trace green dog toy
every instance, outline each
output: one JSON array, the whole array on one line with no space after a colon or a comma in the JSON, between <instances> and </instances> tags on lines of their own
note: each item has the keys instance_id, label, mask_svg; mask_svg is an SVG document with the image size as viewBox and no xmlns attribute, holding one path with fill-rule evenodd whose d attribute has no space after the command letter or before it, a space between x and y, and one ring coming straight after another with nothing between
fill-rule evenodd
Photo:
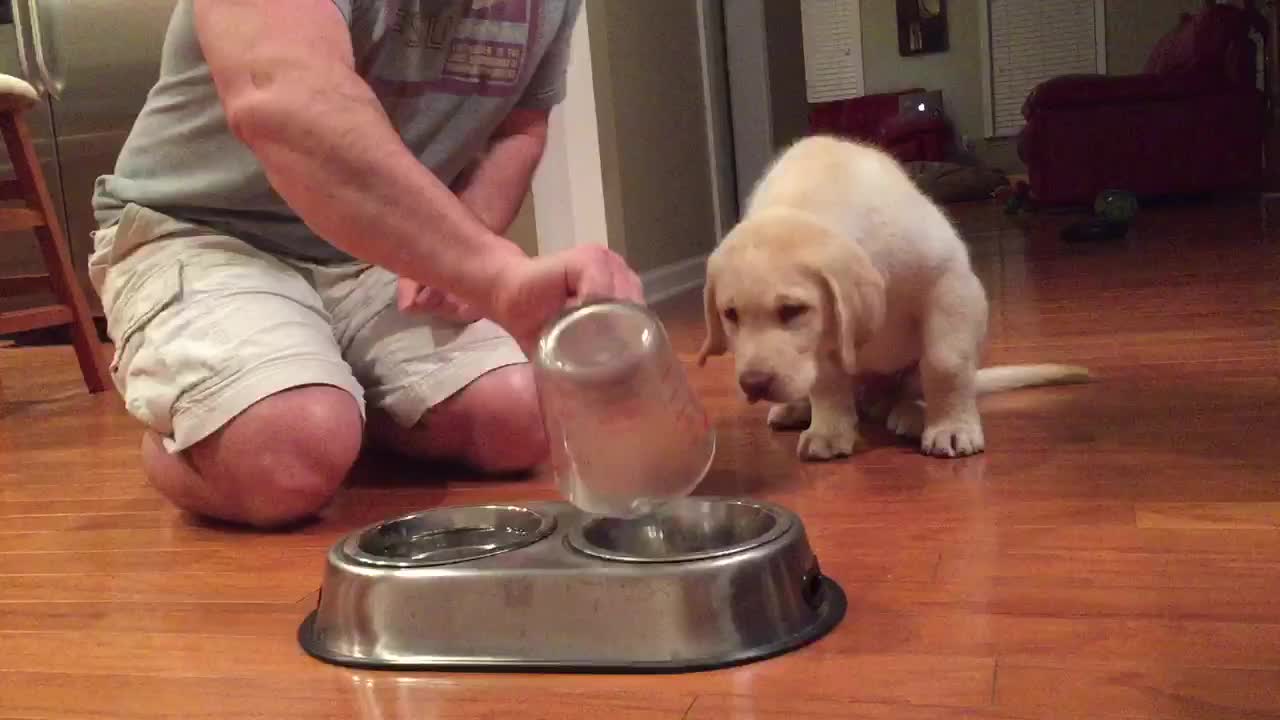
<instances>
[{"instance_id":1,"label":"green dog toy","mask_svg":"<svg viewBox=\"0 0 1280 720\"><path fill-rule=\"evenodd\" d=\"M1094 204L1095 219L1075 223L1063 229L1061 235L1063 240L1070 243L1106 241L1121 239L1127 235L1130 224L1137 214L1138 206L1137 196L1130 192L1121 190L1104 190L1096 196Z\"/></svg>"},{"instance_id":2,"label":"green dog toy","mask_svg":"<svg viewBox=\"0 0 1280 720\"><path fill-rule=\"evenodd\" d=\"M1104 190L1095 197L1094 210L1096 215L1107 222L1129 224L1137 214L1138 208L1138 201L1136 196L1131 192L1120 190Z\"/></svg>"}]
</instances>

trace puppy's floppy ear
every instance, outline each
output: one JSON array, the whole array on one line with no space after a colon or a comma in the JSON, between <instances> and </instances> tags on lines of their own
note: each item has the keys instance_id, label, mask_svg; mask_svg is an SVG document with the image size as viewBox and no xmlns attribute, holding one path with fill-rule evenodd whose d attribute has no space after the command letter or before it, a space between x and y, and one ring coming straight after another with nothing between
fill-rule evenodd
<instances>
[{"instance_id":1,"label":"puppy's floppy ear","mask_svg":"<svg viewBox=\"0 0 1280 720\"><path fill-rule=\"evenodd\" d=\"M704 289L705 340L697 356L697 362L699 366L704 365L708 357L714 355L722 355L727 352L727 339L715 297L715 273L712 265L708 264Z\"/></svg>"},{"instance_id":2,"label":"puppy's floppy ear","mask_svg":"<svg viewBox=\"0 0 1280 720\"><path fill-rule=\"evenodd\" d=\"M884 321L886 298L883 278L860 248L849 242L838 241L826 244L821 262L814 268L823 279L834 303L834 315L838 332L838 347L843 368L850 374L857 372L857 350L879 330Z\"/></svg>"}]
</instances>

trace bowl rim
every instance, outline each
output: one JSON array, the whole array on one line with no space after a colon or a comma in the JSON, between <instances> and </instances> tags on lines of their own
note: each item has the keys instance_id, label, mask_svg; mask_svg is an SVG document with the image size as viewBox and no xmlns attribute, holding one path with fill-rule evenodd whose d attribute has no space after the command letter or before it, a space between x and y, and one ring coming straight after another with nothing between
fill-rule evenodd
<instances>
[{"instance_id":1,"label":"bowl rim","mask_svg":"<svg viewBox=\"0 0 1280 720\"><path fill-rule=\"evenodd\" d=\"M660 558L648 557L603 548L589 541L586 536L588 526L601 521L630 521L638 518L615 518L599 515L592 516L573 524L566 533L566 542L573 549L586 555L605 560L632 563L663 564L680 563L713 559L736 555L772 542L792 529L794 523L793 514L772 503L741 498L727 497L688 496L661 503L659 506L690 503L735 505L744 506L763 512L773 518L774 522L769 529L753 538L722 547L704 550L692 551Z\"/></svg>"},{"instance_id":2,"label":"bowl rim","mask_svg":"<svg viewBox=\"0 0 1280 720\"><path fill-rule=\"evenodd\" d=\"M557 527L556 515L525 505L501 503L433 507L408 513L369 524L351 533L340 543L339 550L345 558L360 565L388 568L420 568L441 566L473 561L530 546L550 536ZM361 546L362 539L381 528L434 515L451 516L482 511L517 513L538 518L538 525L533 531L522 537L489 549L442 559L413 559L397 558L375 555L364 550ZM451 528L441 526L441 530L447 530Z\"/></svg>"}]
</instances>

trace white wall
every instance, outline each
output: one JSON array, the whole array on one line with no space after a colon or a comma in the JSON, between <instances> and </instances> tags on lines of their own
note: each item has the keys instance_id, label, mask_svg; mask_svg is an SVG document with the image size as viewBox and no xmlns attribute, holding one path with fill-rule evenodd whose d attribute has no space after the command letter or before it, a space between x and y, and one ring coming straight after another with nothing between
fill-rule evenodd
<instances>
[{"instance_id":1,"label":"white wall","mask_svg":"<svg viewBox=\"0 0 1280 720\"><path fill-rule=\"evenodd\" d=\"M548 141L542 161L533 181L533 194L538 251L544 254L591 243L608 244L595 90L590 49L590 29L587 14L584 10L579 16L571 40L571 57L568 65L566 98L551 113Z\"/></svg>"}]
</instances>

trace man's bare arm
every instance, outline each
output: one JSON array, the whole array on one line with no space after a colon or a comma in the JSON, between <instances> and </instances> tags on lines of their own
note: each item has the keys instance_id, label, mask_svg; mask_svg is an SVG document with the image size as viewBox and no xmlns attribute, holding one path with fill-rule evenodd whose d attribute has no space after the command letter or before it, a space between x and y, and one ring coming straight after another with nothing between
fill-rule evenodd
<instances>
[{"instance_id":1,"label":"man's bare arm","mask_svg":"<svg viewBox=\"0 0 1280 720\"><path fill-rule=\"evenodd\" d=\"M355 72L348 27L331 0L196 0L195 9L198 36L234 133L256 154L274 188L314 232L355 257L483 304L491 301L497 279L515 263L528 261L516 246L492 231L406 149L370 88Z\"/></svg>"},{"instance_id":2,"label":"man's bare arm","mask_svg":"<svg viewBox=\"0 0 1280 720\"><path fill-rule=\"evenodd\" d=\"M488 228L498 233L505 233L515 218L528 191L546 145L549 112L544 110L515 109L498 129L487 151L469 171L456 188L462 201Z\"/></svg>"},{"instance_id":3,"label":"man's bare arm","mask_svg":"<svg viewBox=\"0 0 1280 720\"><path fill-rule=\"evenodd\" d=\"M454 189L463 203L493 232L505 234L513 222L527 193L546 144L549 112L542 110L517 109L510 114L494 133L493 138L483 154L455 183ZM426 311L460 322L469 322L483 316L475 306L434 288L428 288L410 278L400 278L397 291L397 305L403 311Z\"/></svg>"}]
</instances>

